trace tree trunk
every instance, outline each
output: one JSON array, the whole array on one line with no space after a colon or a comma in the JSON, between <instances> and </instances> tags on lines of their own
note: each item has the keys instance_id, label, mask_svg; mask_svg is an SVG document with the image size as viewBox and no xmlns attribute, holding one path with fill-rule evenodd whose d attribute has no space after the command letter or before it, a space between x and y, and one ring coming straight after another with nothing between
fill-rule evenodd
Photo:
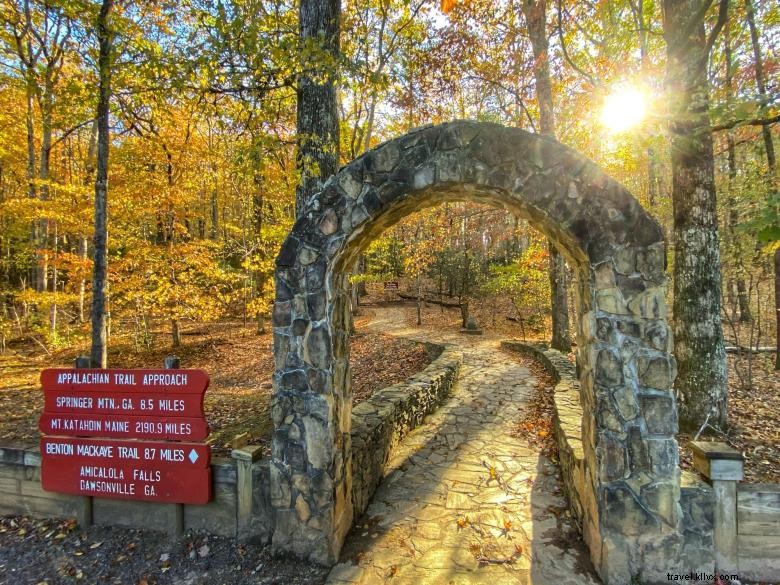
<instances>
[{"instance_id":1,"label":"tree trunk","mask_svg":"<svg viewBox=\"0 0 780 585\"><path fill-rule=\"evenodd\" d=\"M335 80L339 71L331 70L327 63L337 63L339 55L340 9L340 0L301 0L299 10L299 27L301 44L317 50L308 52L313 56L303 63L303 70L298 80L297 97L297 136L298 148L297 163L301 173L300 183L296 190L296 216L300 217L303 213L309 198L320 190L325 180L336 172L339 164L339 123Z\"/></svg>"},{"instance_id":2,"label":"tree trunk","mask_svg":"<svg viewBox=\"0 0 780 585\"><path fill-rule=\"evenodd\" d=\"M417 320L416 322L418 326L422 326L422 321L421 317L422 311L422 291L421 276L422 275L418 274L417 279L417 288L416 311Z\"/></svg>"},{"instance_id":3,"label":"tree trunk","mask_svg":"<svg viewBox=\"0 0 780 585\"><path fill-rule=\"evenodd\" d=\"M737 303L739 310L739 321L744 323L751 322L752 318L744 275L744 265L737 239L736 227L739 222L739 218L733 193L735 180L737 176L736 157L736 146L732 132L728 129L726 133L727 145L727 157L729 184L728 209L727 213L728 229L728 234L733 252L737 271L736 283L737 293ZM724 54L726 70L725 75L725 88L729 98L733 97L733 60L730 39L730 23L726 23L724 34Z\"/></svg>"},{"instance_id":4,"label":"tree trunk","mask_svg":"<svg viewBox=\"0 0 780 585\"><path fill-rule=\"evenodd\" d=\"M721 279L712 136L710 131L708 110L709 92L707 74L708 50L703 19L700 14L700 3L696 0L664 0L664 34L667 45L667 88L670 111L672 182L675 245L673 323L675 351L678 367L678 375L675 386L678 393L681 428L697 430L707 420L714 426L724 428L727 421L727 390L726 359L721 323ZM701 16L697 22L692 22L692 14Z\"/></svg>"},{"instance_id":5,"label":"tree trunk","mask_svg":"<svg viewBox=\"0 0 780 585\"><path fill-rule=\"evenodd\" d=\"M211 193L210 204L210 209L211 223L209 236L211 240L216 241L218 236L219 227L218 196L217 189L213 188Z\"/></svg>"},{"instance_id":6,"label":"tree trunk","mask_svg":"<svg viewBox=\"0 0 780 585\"><path fill-rule=\"evenodd\" d=\"M780 370L780 246L775 251L774 255L775 289L775 305L776 327L776 353L775 370Z\"/></svg>"},{"instance_id":7,"label":"tree trunk","mask_svg":"<svg viewBox=\"0 0 780 585\"><path fill-rule=\"evenodd\" d=\"M767 93L763 59L756 25L752 0L745 0L746 16L749 25L754 62L754 68L756 83L759 95L759 102L762 109L765 109L769 103ZM776 166L776 161L772 135L769 125L762 125L762 133L769 170L770 180L774 179L774 174Z\"/></svg>"},{"instance_id":8,"label":"tree trunk","mask_svg":"<svg viewBox=\"0 0 780 585\"><path fill-rule=\"evenodd\" d=\"M567 278L565 261L552 244L548 240L548 246L550 257L549 274L552 298L552 332L551 347L561 351L567 352L571 351L571 344L569 328L568 309ZM556 307L559 309L556 316Z\"/></svg>"},{"instance_id":9,"label":"tree trunk","mask_svg":"<svg viewBox=\"0 0 780 585\"><path fill-rule=\"evenodd\" d=\"M182 345L182 341L179 323L178 319L172 318L171 321L172 345L174 347L179 347Z\"/></svg>"},{"instance_id":10,"label":"tree trunk","mask_svg":"<svg viewBox=\"0 0 780 585\"><path fill-rule=\"evenodd\" d=\"M540 121L540 132L555 139L555 122L552 89L549 70L548 41L546 30L546 0L523 0L522 9L525 16L528 33L531 40L534 57L534 72ZM551 347L566 352L571 350L569 327L567 283L565 262L562 256L556 252L553 242L547 242L550 251L549 270L551 290L552 334Z\"/></svg>"},{"instance_id":11,"label":"tree trunk","mask_svg":"<svg viewBox=\"0 0 780 585\"><path fill-rule=\"evenodd\" d=\"M94 253L91 315L92 327L91 363L93 367L107 367L106 293L107 285L107 225L108 165L110 136L109 135L109 110L111 91L111 59L113 39L113 33L110 29L109 18L114 0L103 0L97 21L97 34L99 46L98 66L99 80L99 94L97 110L98 136L97 165L95 184Z\"/></svg>"},{"instance_id":12,"label":"tree trunk","mask_svg":"<svg viewBox=\"0 0 780 585\"><path fill-rule=\"evenodd\" d=\"M52 146L52 127L53 91L50 72L47 68L43 90L39 100L41 115L41 142L38 175L40 181L39 192L40 201L47 201L49 197L50 163ZM38 219L38 239L36 243L36 254L38 258L38 275L37 280L38 292L45 292L49 289L48 274L48 253L47 249L49 237L49 220L45 217Z\"/></svg>"},{"instance_id":13,"label":"tree trunk","mask_svg":"<svg viewBox=\"0 0 780 585\"><path fill-rule=\"evenodd\" d=\"M86 286L86 278L82 276L79 287L79 323L85 323L85 308ZM88 255L88 240L86 236L80 236L80 245L81 249L80 251L81 259L86 262Z\"/></svg>"},{"instance_id":14,"label":"tree trunk","mask_svg":"<svg viewBox=\"0 0 780 585\"><path fill-rule=\"evenodd\" d=\"M256 172L253 178L254 187L252 199L253 207L253 227L254 235L258 248L258 253L261 260L264 259L265 253L262 247L262 239L261 234L264 218L264 211L263 207L264 203L263 182L261 175ZM254 273L255 285L255 293L257 298L262 298L266 281L266 277L262 271L259 270ZM255 316L257 323L256 333L259 335L265 334L265 317L262 311L258 311Z\"/></svg>"},{"instance_id":15,"label":"tree trunk","mask_svg":"<svg viewBox=\"0 0 780 585\"><path fill-rule=\"evenodd\" d=\"M54 263L52 269L52 291L55 300L50 307L50 330L52 333L56 332L57 326L57 314L58 308L56 302L56 296L58 285L58 272L56 263L57 259L59 242L58 226L55 220L53 223L53 245Z\"/></svg>"}]
</instances>

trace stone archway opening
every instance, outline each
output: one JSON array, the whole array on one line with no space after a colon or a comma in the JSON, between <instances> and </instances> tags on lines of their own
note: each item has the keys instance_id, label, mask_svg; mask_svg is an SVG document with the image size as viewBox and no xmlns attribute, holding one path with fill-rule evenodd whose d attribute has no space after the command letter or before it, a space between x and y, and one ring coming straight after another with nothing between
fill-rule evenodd
<instances>
[{"instance_id":1,"label":"stone archway opening","mask_svg":"<svg viewBox=\"0 0 780 585\"><path fill-rule=\"evenodd\" d=\"M271 497L275 515L274 547L324 563L334 563L353 518L350 431L351 399L349 363L350 304L347 275L360 252L383 231L412 212L448 201L470 201L499 205L528 220L555 244L577 275L577 367L583 411L582 438L584 473L581 500L583 534L597 570L607 582L650 571L671 547L680 546L679 472L676 440L677 412L671 389L675 370L665 306L665 246L661 229L626 190L581 155L551 139L494 124L461 121L419 129L381 145L342 168L309 203L305 214L296 223L277 257L276 296L273 319L275 357Z\"/></svg>"}]
</instances>

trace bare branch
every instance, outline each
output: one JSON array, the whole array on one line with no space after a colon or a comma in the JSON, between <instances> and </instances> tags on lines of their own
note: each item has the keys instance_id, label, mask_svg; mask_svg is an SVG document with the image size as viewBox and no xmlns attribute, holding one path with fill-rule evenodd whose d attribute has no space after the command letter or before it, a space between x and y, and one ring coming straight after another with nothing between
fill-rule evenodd
<instances>
[{"instance_id":1,"label":"bare branch","mask_svg":"<svg viewBox=\"0 0 780 585\"><path fill-rule=\"evenodd\" d=\"M564 58L569 65L582 76L587 79L590 84L594 86L600 85L596 79L578 66L571 58L566 47L566 44L564 40L562 29L562 13L561 0L556 1L557 11L557 30Z\"/></svg>"},{"instance_id":2,"label":"bare branch","mask_svg":"<svg viewBox=\"0 0 780 585\"><path fill-rule=\"evenodd\" d=\"M720 33L728 18L728 10L729 0L719 0L718 18L715 24L709 33L706 44L706 55L710 54L719 34Z\"/></svg>"},{"instance_id":3,"label":"bare branch","mask_svg":"<svg viewBox=\"0 0 780 585\"><path fill-rule=\"evenodd\" d=\"M716 125L711 127L711 131L715 132L733 129L734 127L749 126L769 126L774 124L780 122L780 114L776 114L776 115L766 118L740 119L731 121Z\"/></svg>"}]
</instances>

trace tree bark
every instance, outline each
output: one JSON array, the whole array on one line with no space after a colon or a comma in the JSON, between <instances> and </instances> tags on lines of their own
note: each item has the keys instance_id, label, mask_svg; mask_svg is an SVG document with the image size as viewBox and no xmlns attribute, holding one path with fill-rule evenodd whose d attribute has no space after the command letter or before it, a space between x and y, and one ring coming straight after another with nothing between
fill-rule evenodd
<instances>
[{"instance_id":1,"label":"tree bark","mask_svg":"<svg viewBox=\"0 0 780 585\"><path fill-rule=\"evenodd\" d=\"M262 247L262 238L261 234L264 220L264 203L263 180L259 173L255 173L253 178L254 188L252 197L253 211L253 229L260 259L264 259L265 253ZM263 292L265 287L266 277L260 269L254 273L255 283L255 293L258 298L262 298ZM257 311L255 316L257 323L256 334L261 335L266 333L265 322L265 316L262 311Z\"/></svg>"},{"instance_id":2,"label":"tree bark","mask_svg":"<svg viewBox=\"0 0 780 585\"><path fill-rule=\"evenodd\" d=\"M709 91L707 75L708 45L699 0L664 0L664 34L667 45L667 86L670 114L673 215L675 247L673 321L675 351L678 367L678 376L676 382L681 428L698 430L707 419L711 425L723 428L727 421L727 388L726 361L721 322L721 277L712 138L709 123Z\"/></svg>"},{"instance_id":3,"label":"tree bark","mask_svg":"<svg viewBox=\"0 0 780 585\"><path fill-rule=\"evenodd\" d=\"M780 370L780 246L775 251L774 255L775 289L775 296L776 336L776 353L775 370Z\"/></svg>"},{"instance_id":4,"label":"tree bark","mask_svg":"<svg viewBox=\"0 0 780 585\"><path fill-rule=\"evenodd\" d=\"M209 239L216 241L218 237L219 229L218 193L216 185L211 189L210 202L210 222ZM211 169L216 173L216 168Z\"/></svg>"},{"instance_id":5,"label":"tree bark","mask_svg":"<svg viewBox=\"0 0 780 585\"><path fill-rule=\"evenodd\" d=\"M555 122L552 89L549 70L548 41L546 30L546 0L523 0L522 7L534 55L534 70L541 134L555 138ZM567 282L565 260L557 251L553 243L548 240L548 247L550 251L550 258L548 267L551 289L552 334L551 347L566 352L572 350L569 329Z\"/></svg>"},{"instance_id":6,"label":"tree bark","mask_svg":"<svg viewBox=\"0 0 780 585\"><path fill-rule=\"evenodd\" d=\"M749 25L754 62L754 68L756 83L759 95L759 100L762 110L768 106L769 102L767 93L763 59L756 25L753 5L752 0L745 0L746 18ZM770 179L773 179L776 166L776 159L771 130L768 125L762 125L762 133L769 170Z\"/></svg>"},{"instance_id":7,"label":"tree bark","mask_svg":"<svg viewBox=\"0 0 780 585\"><path fill-rule=\"evenodd\" d=\"M303 213L309 198L320 190L326 179L338 171L339 159L339 123L335 80L338 73L336 69L339 57L340 10L341 6L340 0L301 0L299 10L299 27L301 45L310 49L311 58L303 63L303 69L298 79L297 98L297 137L298 147L297 164L301 174L300 183L296 190L296 216L300 217Z\"/></svg>"},{"instance_id":8,"label":"tree bark","mask_svg":"<svg viewBox=\"0 0 780 585\"><path fill-rule=\"evenodd\" d=\"M171 321L172 345L174 347L181 347L182 343L181 333L178 319L172 318Z\"/></svg>"},{"instance_id":9,"label":"tree bark","mask_svg":"<svg viewBox=\"0 0 780 585\"><path fill-rule=\"evenodd\" d=\"M79 323L85 323L85 309L86 287L86 278L82 276L79 287ZM82 260L86 262L88 255L88 240L86 236L79 236L80 244L80 255Z\"/></svg>"},{"instance_id":10,"label":"tree bark","mask_svg":"<svg viewBox=\"0 0 780 585\"><path fill-rule=\"evenodd\" d=\"M110 27L109 18L114 0L103 0L96 23L99 46L98 66L99 80L99 95L97 109L98 140L95 188L94 239L94 254L91 313L92 330L91 363L93 367L107 367L106 291L107 285L107 219L108 171L110 136L109 123L109 111L111 92L111 84L113 32Z\"/></svg>"},{"instance_id":11,"label":"tree bark","mask_svg":"<svg viewBox=\"0 0 780 585\"><path fill-rule=\"evenodd\" d=\"M737 271L736 281L737 295L736 299L739 310L739 322L750 322L752 318L749 302L749 297L744 277L744 264L742 260L741 251L738 243L736 229L739 219L735 200L733 196L734 183L737 177L736 154L736 147L732 131L727 131L726 137L727 141L727 157L729 185L727 220L728 224L728 235L735 258L735 263ZM725 72L725 88L729 98L733 97L733 60L730 39L730 26L727 22L724 31L724 54L726 71Z\"/></svg>"}]
</instances>

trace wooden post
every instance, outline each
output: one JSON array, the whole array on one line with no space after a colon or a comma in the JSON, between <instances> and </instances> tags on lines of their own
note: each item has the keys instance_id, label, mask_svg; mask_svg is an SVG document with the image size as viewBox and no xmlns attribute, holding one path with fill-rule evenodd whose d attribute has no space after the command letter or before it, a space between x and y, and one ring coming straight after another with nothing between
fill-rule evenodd
<instances>
[{"instance_id":1,"label":"wooden post","mask_svg":"<svg viewBox=\"0 0 780 585\"><path fill-rule=\"evenodd\" d=\"M93 524L93 498L90 496L80 496L81 504L77 519L78 525L85 529L91 527ZM74 361L74 367L77 369L85 369L91 367L91 360L90 356L79 356Z\"/></svg>"},{"instance_id":2,"label":"wooden post","mask_svg":"<svg viewBox=\"0 0 780 585\"><path fill-rule=\"evenodd\" d=\"M743 480L743 455L728 444L721 442L711 442L697 441L690 444L693 452L695 469L712 482L715 501L713 535L716 567L717 571L737 573L738 569L737 504L737 482Z\"/></svg>"},{"instance_id":3,"label":"wooden post","mask_svg":"<svg viewBox=\"0 0 780 585\"><path fill-rule=\"evenodd\" d=\"M252 464L262 456L262 446L256 446L248 445L244 447L233 449L230 456L236 461L237 469L237 531L239 538L245 539L251 536L249 532L252 513L253 486Z\"/></svg>"},{"instance_id":4,"label":"wooden post","mask_svg":"<svg viewBox=\"0 0 780 585\"><path fill-rule=\"evenodd\" d=\"M172 537L177 538L181 536L184 532L184 508L183 504L174 503L169 505L169 530ZM181 361L179 357L175 356L166 356L164 359L164 369L177 369L181 367Z\"/></svg>"}]
</instances>

